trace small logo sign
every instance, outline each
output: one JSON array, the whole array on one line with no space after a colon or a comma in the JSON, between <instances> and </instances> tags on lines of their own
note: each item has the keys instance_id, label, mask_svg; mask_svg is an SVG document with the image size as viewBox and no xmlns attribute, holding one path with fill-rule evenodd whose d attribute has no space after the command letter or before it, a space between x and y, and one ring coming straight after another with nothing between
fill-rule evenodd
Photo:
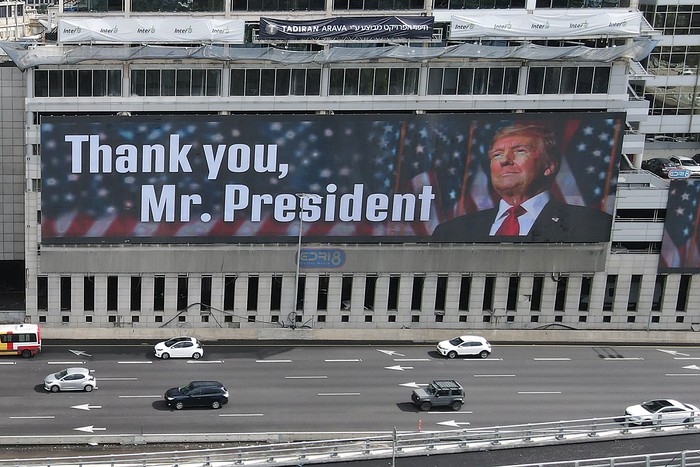
<instances>
[{"instance_id":1,"label":"small logo sign","mask_svg":"<svg viewBox=\"0 0 700 467\"><path fill-rule=\"evenodd\" d=\"M687 169L671 169L668 173L668 178L671 179L686 179L690 177L690 171Z\"/></svg>"},{"instance_id":2,"label":"small logo sign","mask_svg":"<svg viewBox=\"0 0 700 467\"><path fill-rule=\"evenodd\" d=\"M346 257L344 250L336 248L303 248L300 253L299 264L299 268L338 268L344 265Z\"/></svg>"}]
</instances>

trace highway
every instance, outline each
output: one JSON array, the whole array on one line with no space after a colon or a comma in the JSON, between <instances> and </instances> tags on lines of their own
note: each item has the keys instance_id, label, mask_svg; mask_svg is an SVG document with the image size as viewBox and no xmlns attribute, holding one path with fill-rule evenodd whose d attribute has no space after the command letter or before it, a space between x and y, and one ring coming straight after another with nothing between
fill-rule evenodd
<instances>
[{"instance_id":1,"label":"highway","mask_svg":"<svg viewBox=\"0 0 700 467\"><path fill-rule=\"evenodd\" d=\"M456 427L480 427L564 420L621 416L626 406L653 398L673 398L700 406L700 348L661 346L541 346L497 345L488 359L469 358L445 359L439 356L432 345L381 344L345 345L300 344L203 342L206 353L201 360L156 360L151 349L155 342L79 342L44 343L44 351L32 360L5 356L0 361L3 378L0 402L0 437L71 436L88 433L96 435L137 434L268 433L326 434L330 437L359 436L391 432L395 426L399 432L452 430ZM230 391L230 402L219 410L203 409L171 410L162 402L165 389L199 379L214 379L223 382ZM419 411L410 404L411 389L439 378L457 379L467 390L467 402L459 413L448 410ZM48 393L42 388L45 375L69 366L83 366L93 370L100 388L90 393Z\"/></svg>"}]
</instances>

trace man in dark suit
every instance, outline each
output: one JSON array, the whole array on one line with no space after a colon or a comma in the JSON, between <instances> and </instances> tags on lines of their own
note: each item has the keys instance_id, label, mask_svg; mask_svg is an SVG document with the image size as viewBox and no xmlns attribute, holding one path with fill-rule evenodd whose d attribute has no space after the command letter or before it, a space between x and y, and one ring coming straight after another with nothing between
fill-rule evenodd
<instances>
[{"instance_id":1,"label":"man in dark suit","mask_svg":"<svg viewBox=\"0 0 700 467\"><path fill-rule=\"evenodd\" d=\"M546 126L538 123L518 123L501 129L495 134L489 154L491 186L501 199L497 207L461 216L439 225L431 237L436 241L472 242L604 242L609 240L613 216L595 209L565 204L556 201L548 191L559 170L561 156L552 130Z\"/></svg>"}]
</instances>

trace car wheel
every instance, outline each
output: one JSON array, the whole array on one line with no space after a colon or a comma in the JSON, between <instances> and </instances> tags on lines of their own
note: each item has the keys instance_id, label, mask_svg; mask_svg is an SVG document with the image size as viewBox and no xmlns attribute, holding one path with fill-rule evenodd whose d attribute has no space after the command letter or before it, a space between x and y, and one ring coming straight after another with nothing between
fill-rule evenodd
<instances>
[{"instance_id":1,"label":"car wheel","mask_svg":"<svg viewBox=\"0 0 700 467\"><path fill-rule=\"evenodd\" d=\"M454 351L449 351L447 355L448 358L453 359L457 356L457 353Z\"/></svg>"},{"instance_id":2,"label":"car wheel","mask_svg":"<svg viewBox=\"0 0 700 467\"><path fill-rule=\"evenodd\" d=\"M451 405L452 410L454 411L458 411L461 409L462 405L463 404L459 401L454 401Z\"/></svg>"},{"instance_id":3,"label":"car wheel","mask_svg":"<svg viewBox=\"0 0 700 467\"><path fill-rule=\"evenodd\" d=\"M196 352L192 355L192 358L196 360L200 358L201 356L201 354Z\"/></svg>"},{"instance_id":4,"label":"car wheel","mask_svg":"<svg viewBox=\"0 0 700 467\"><path fill-rule=\"evenodd\" d=\"M32 357L31 351L24 349L21 353L22 358L28 358Z\"/></svg>"},{"instance_id":5,"label":"car wheel","mask_svg":"<svg viewBox=\"0 0 700 467\"><path fill-rule=\"evenodd\" d=\"M479 357L483 359L487 358L489 356L489 352L484 350L479 353Z\"/></svg>"},{"instance_id":6,"label":"car wheel","mask_svg":"<svg viewBox=\"0 0 700 467\"><path fill-rule=\"evenodd\" d=\"M84 391L87 392L91 392L93 390L93 386L91 385L87 385L84 387Z\"/></svg>"},{"instance_id":7,"label":"car wheel","mask_svg":"<svg viewBox=\"0 0 700 467\"><path fill-rule=\"evenodd\" d=\"M217 409L221 408L221 405L219 401L213 401L211 404L212 409Z\"/></svg>"},{"instance_id":8,"label":"car wheel","mask_svg":"<svg viewBox=\"0 0 700 467\"><path fill-rule=\"evenodd\" d=\"M176 410L182 410L184 407L184 403L182 402L177 402L174 407L175 407Z\"/></svg>"},{"instance_id":9,"label":"car wheel","mask_svg":"<svg viewBox=\"0 0 700 467\"><path fill-rule=\"evenodd\" d=\"M427 411L431 409L431 403L429 402L423 402L422 404L421 402L420 409L423 411Z\"/></svg>"},{"instance_id":10,"label":"car wheel","mask_svg":"<svg viewBox=\"0 0 700 467\"><path fill-rule=\"evenodd\" d=\"M166 352L161 355L161 358L165 360L169 359L170 357L169 353Z\"/></svg>"},{"instance_id":11,"label":"car wheel","mask_svg":"<svg viewBox=\"0 0 700 467\"><path fill-rule=\"evenodd\" d=\"M53 386L51 386L50 389L51 392L55 393L59 392L60 389L59 386L55 385Z\"/></svg>"}]
</instances>

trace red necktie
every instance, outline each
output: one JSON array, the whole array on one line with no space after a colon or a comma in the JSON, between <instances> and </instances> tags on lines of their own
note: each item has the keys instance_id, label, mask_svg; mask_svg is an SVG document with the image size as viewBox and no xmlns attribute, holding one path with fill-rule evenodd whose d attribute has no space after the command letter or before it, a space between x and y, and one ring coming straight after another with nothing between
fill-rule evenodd
<instances>
[{"instance_id":1,"label":"red necktie","mask_svg":"<svg viewBox=\"0 0 700 467\"><path fill-rule=\"evenodd\" d=\"M510 207L506 212L506 216L503 222L497 231L495 235L506 236L515 236L519 235L520 227L518 217L525 213L526 211L521 205Z\"/></svg>"}]
</instances>

